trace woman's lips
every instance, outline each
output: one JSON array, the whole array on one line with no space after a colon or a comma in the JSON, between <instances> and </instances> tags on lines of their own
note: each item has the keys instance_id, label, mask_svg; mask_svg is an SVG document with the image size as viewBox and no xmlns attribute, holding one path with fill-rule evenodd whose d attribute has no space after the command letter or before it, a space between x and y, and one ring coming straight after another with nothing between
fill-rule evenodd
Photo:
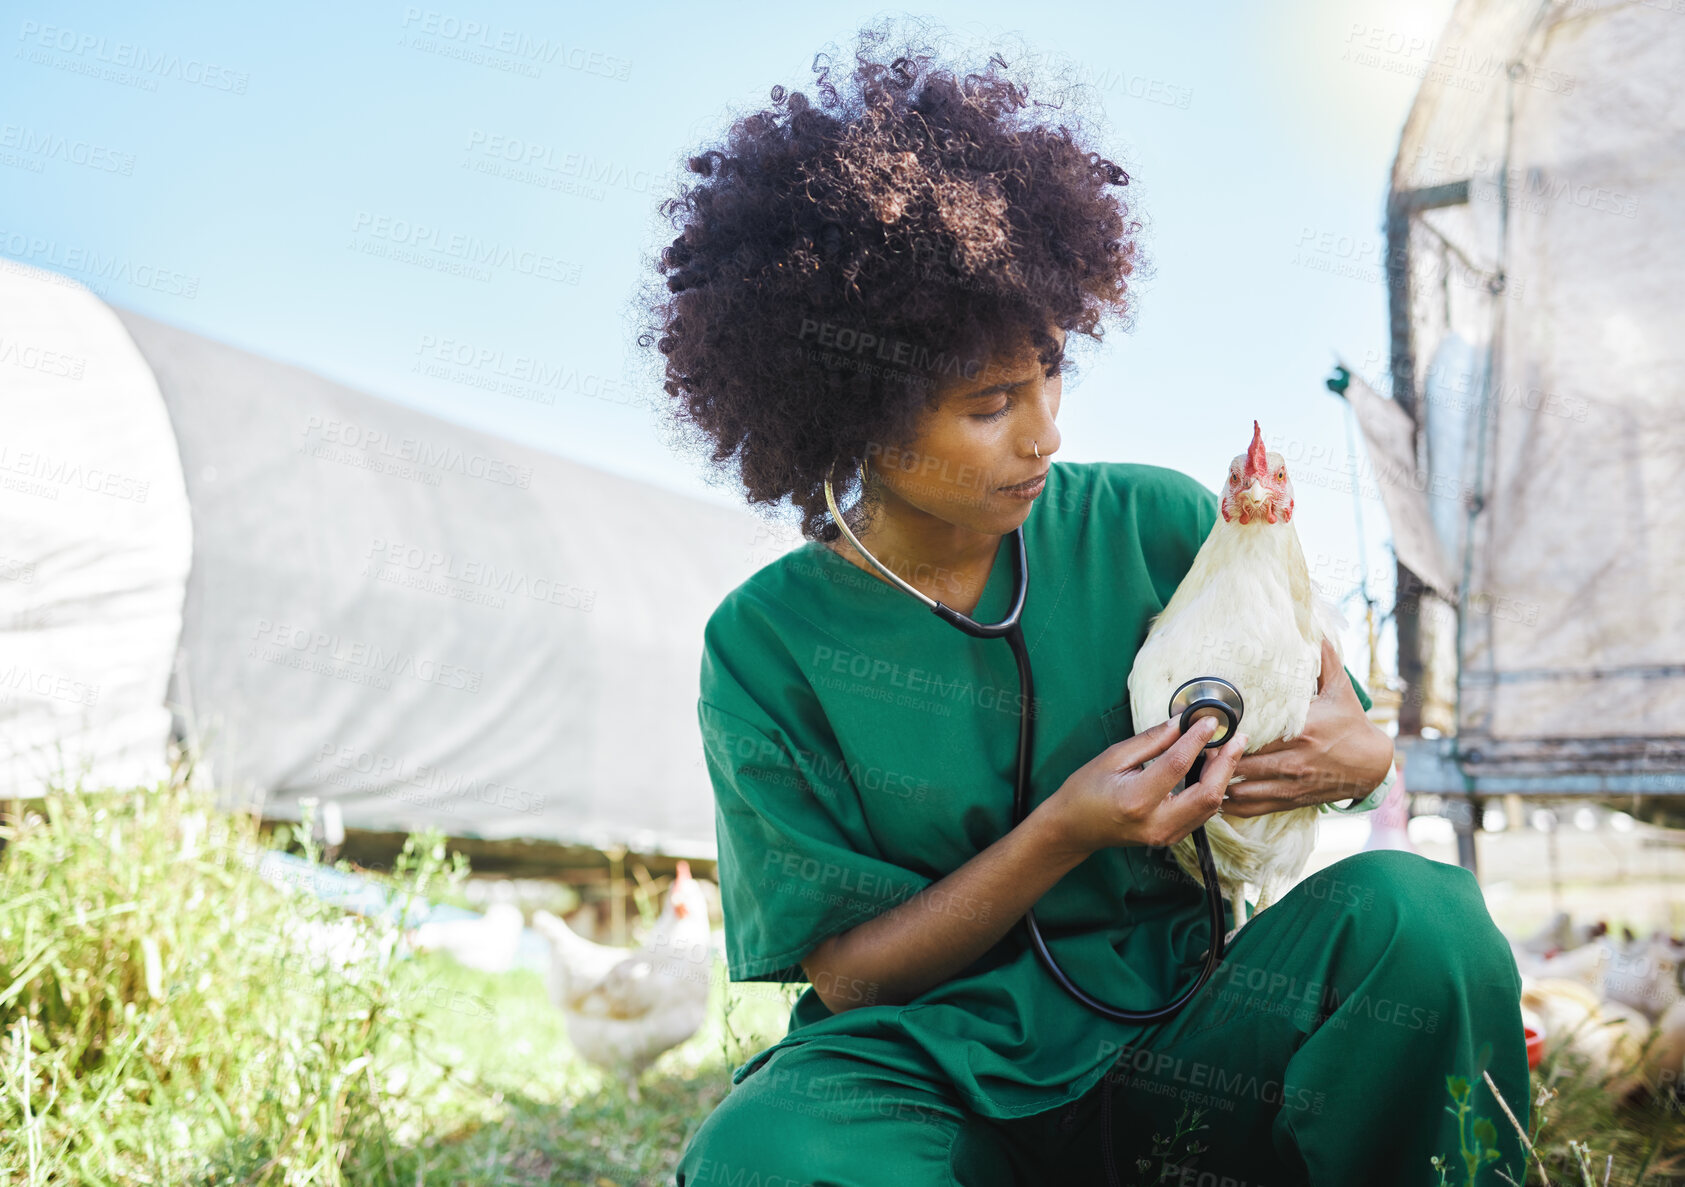
<instances>
[{"instance_id":1,"label":"woman's lips","mask_svg":"<svg viewBox=\"0 0 1685 1187\"><path fill-rule=\"evenodd\" d=\"M1026 483L1013 486L999 488L1000 493L1009 497L1023 499L1032 499L1038 496L1044 487L1047 474L1045 472Z\"/></svg>"}]
</instances>

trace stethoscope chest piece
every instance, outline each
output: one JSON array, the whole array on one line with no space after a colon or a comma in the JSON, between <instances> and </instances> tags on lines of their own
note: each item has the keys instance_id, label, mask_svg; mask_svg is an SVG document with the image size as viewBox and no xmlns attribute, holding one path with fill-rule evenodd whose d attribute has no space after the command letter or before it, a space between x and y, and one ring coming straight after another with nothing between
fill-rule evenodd
<instances>
[{"instance_id":1,"label":"stethoscope chest piece","mask_svg":"<svg viewBox=\"0 0 1685 1187\"><path fill-rule=\"evenodd\" d=\"M1174 691L1169 702L1168 716L1180 716L1180 732L1184 733L1203 717L1216 718L1218 728L1204 746L1187 774L1186 782L1192 784L1200 778L1205 751L1220 746L1237 731L1244 712L1244 702L1238 687L1218 677L1205 676L1188 679Z\"/></svg>"}]
</instances>

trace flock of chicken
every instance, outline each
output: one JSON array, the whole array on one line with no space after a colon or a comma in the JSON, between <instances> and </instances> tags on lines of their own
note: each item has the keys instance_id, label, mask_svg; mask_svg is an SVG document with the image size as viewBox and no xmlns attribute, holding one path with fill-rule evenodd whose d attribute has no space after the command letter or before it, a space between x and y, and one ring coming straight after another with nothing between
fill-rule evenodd
<instances>
[{"instance_id":1,"label":"flock of chicken","mask_svg":"<svg viewBox=\"0 0 1685 1187\"><path fill-rule=\"evenodd\" d=\"M1564 912L1530 938L1510 941L1523 981L1522 1005L1532 1064L1546 1052L1563 1053L1568 1062L1582 1061L1617 1099L1642 1091L1676 1092L1685 1074L1685 990L1681 981L1685 942L1663 934L1615 939L1602 924L1575 927ZM632 1100L639 1100L638 1078L661 1054L691 1037L702 1027L712 984L720 972L718 932L710 929L708 902L685 862L680 862L663 909L644 943L634 949L604 945L577 934L565 921L541 910L534 913L533 926L549 947L547 979L551 1000L565 1015L569 1040L579 1057L619 1078ZM426 924L411 934L412 947L443 949L474 968L506 967L522 925L519 908L501 904L469 930L467 923Z\"/></svg>"},{"instance_id":2,"label":"flock of chicken","mask_svg":"<svg viewBox=\"0 0 1685 1187\"><path fill-rule=\"evenodd\" d=\"M1679 973L1685 958L1685 943L1660 931L1645 939L1627 933L1617 942L1602 923L1575 927L1567 913L1560 913L1535 936L1511 944L1523 982L1523 1017L1530 1034L1530 1057L1535 1064L1540 1053L1566 1048L1570 1058L1582 1060L1615 1097L1625 1097L1641 1089L1671 1093L1679 1088L1685 1057L1685 997Z\"/></svg>"}]
</instances>

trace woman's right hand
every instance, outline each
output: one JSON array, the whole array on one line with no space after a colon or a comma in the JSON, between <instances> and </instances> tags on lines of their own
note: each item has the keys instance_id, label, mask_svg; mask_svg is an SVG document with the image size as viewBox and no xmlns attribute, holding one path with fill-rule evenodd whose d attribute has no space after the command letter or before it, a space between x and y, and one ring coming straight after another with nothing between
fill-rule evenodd
<instances>
[{"instance_id":1,"label":"woman's right hand","mask_svg":"<svg viewBox=\"0 0 1685 1187\"><path fill-rule=\"evenodd\" d=\"M1248 741L1242 732L1207 755L1200 781L1172 795L1216 726L1212 718L1202 717L1187 734L1181 734L1179 715L1112 746L1072 774L1057 792L1036 809L1050 814L1052 833L1070 853L1082 858L1102 848L1133 845L1168 846L1188 836L1218 812L1237 763Z\"/></svg>"}]
</instances>

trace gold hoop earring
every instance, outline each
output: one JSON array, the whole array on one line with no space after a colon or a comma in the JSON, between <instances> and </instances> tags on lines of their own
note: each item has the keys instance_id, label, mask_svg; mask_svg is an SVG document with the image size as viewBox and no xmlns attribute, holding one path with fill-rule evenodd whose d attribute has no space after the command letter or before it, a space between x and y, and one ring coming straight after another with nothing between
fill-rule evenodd
<instances>
[{"instance_id":1,"label":"gold hoop earring","mask_svg":"<svg viewBox=\"0 0 1685 1187\"><path fill-rule=\"evenodd\" d=\"M842 513L837 503L833 487L833 479L835 467L834 461L827 472L823 483L827 504L834 520L840 524ZM860 484L860 497L854 510L861 510L867 502L867 481L863 458L857 461L857 472Z\"/></svg>"}]
</instances>

